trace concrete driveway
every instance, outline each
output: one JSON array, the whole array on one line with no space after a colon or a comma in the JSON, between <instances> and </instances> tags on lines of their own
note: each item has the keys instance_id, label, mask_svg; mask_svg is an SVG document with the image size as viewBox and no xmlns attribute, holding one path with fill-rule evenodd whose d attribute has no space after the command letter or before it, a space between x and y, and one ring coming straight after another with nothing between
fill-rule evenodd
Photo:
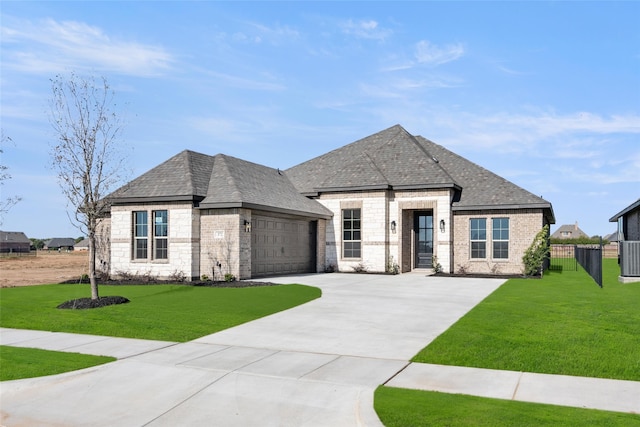
<instances>
[{"instance_id":1,"label":"concrete driveway","mask_svg":"<svg viewBox=\"0 0 640 427\"><path fill-rule=\"evenodd\" d=\"M172 345L167 343L158 349L131 356L106 365L55 376L5 382L1 386L2 424L7 425L174 426L178 425L265 426L381 426L373 408L373 392L378 385L384 383L406 367L411 357L505 281L494 279L464 279L433 277L413 273L395 276L342 274L291 276L268 279L280 283L301 283L319 287L323 290L322 298L286 311L186 343Z\"/></svg>"}]
</instances>

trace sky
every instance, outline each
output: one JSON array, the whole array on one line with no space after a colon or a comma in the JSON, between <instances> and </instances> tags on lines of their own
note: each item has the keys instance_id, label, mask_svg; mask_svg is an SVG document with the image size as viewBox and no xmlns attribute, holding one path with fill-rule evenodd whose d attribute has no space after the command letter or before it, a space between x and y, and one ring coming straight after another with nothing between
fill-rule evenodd
<instances>
[{"instance_id":1,"label":"sky","mask_svg":"<svg viewBox=\"0 0 640 427\"><path fill-rule=\"evenodd\" d=\"M126 176L131 180L185 149L212 155L222 153L271 167L285 169L400 123L410 134L421 135L552 202L556 218L552 232L561 225L577 223L587 235L606 235L617 230L608 220L640 197L640 1L430 2L276 2L150 1L128 2L1 1L0 8L0 122L5 139L0 164L7 166L12 179L2 181L0 199L17 196L23 198L2 219L2 231L23 231L29 238L78 237L84 234L71 224L68 213L74 210L66 202L51 166L50 150L57 138L49 122L50 81L59 74L105 77L115 93L116 113L126 123L119 142L126 150Z\"/></svg>"}]
</instances>

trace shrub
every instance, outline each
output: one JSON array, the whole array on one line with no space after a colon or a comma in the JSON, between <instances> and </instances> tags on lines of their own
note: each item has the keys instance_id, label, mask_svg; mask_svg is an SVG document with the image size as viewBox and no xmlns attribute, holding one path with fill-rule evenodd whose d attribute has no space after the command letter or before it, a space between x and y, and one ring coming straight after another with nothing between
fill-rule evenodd
<instances>
[{"instance_id":1,"label":"shrub","mask_svg":"<svg viewBox=\"0 0 640 427\"><path fill-rule=\"evenodd\" d=\"M434 255L432 258L433 271L437 274L438 273L442 272L442 265L438 262L437 258L438 257Z\"/></svg>"},{"instance_id":2,"label":"shrub","mask_svg":"<svg viewBox=\"0 0 640 427\"><path fill-rule=\"evenodd\" d=\"M395 261L392 255L391 257L390 255L389 260L387 266L387 272L391 274L395 275L399 274L399 266Z\"/></svg>"},{"instance_id":3,"label":"shrub","mask_svg":"<svg viewBox=\"0 0 640 427\"><path fill-rule=\"evenodd\" d=\"M186 274L182 271L180 271L176 269L174 272L169 275L169 279L172 281L180 283L185 282L187 278Z\"/></svg>"},{"instance_id":4,"label":"shrub","mask_svg":"<svg viewBox=\"0 0 640 427\"><path fill-rule=\"evenodd\" d=\"M366 266L362 263L360 263L355 266L352 267L355 273L366 273L368 270Z\"/></svg>"},{"instance_id":5,"label":"shrub","mask_svg":"<svg viewBox=\"0 0 640 427\"><path fill-rule=\"evenodd\" d=\"M224 275L224 278L225 282L232 282L236 280L235 276L232 274L228 273Z\"/></svg>"},{"instance_id":6,"label":"shrub","mask_svg":"<svg viewBox=\"0 0 640 427\"><path fill-rule=\"evenodd\" d=\"M549 226L545 225L536 235L532 243L526 251L522 259L524 266L524 276L533 276L542 275L543 262L549 257Z\"/></svg>"}]
</instances>

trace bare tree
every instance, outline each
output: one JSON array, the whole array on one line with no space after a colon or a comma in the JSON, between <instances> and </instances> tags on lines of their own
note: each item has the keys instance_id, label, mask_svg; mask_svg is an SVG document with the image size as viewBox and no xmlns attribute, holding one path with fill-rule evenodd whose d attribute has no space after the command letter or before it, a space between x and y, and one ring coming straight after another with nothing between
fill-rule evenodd
<instances>
[{"instance_id":1,"label":"bare tree","mask_svg":"<svg viewBox=\"0 0 640 427\"><path fill-rule=\"evenodd\" d=\"M89 276L91 287L91 298L95 300L99 298L96 276L96 247L98 227L106 206L103 199L112 187L123 180L123 165L126 159L119 145L119 140L123 127L123 121L115 111L114 93L108 85L106 78L83 77L71 72L69 76L57 75L52 81L52 97L50 101L50 115L49 120L57 137L57 142L51 145L51 164L57 175L60 188L73 209L72 224L86 234L89 240Z\"/></svg>"},{"instance_id":2,"label":"bare tree","mask_svg":"<svg viewBox=\"0 0 640 427\"><path fill-rule=\"evenodd\" d=\"M0 226L3 222L3 217L9 210L12 207L22 199L18 196L12 196L4 199L0 199ZM0 186L2 185L6 179L11 179L11 175L7 172L8 168L0 159ZM4 130L0 130L0 147L4 145L9 142L12 142L11 138L4 135ZM0 158L3 152L3 148L0 148Z\"/></svg>"}]
</instances>

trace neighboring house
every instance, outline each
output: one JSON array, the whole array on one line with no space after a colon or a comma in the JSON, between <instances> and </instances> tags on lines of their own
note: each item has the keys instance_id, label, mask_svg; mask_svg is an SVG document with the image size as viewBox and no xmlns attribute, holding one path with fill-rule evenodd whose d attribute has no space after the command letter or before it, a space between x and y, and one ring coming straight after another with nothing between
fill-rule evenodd
<instances>
[{"instance_id":1,"label":"neighboring house","mask_svg":"<svg viewBox=\"0 0 640 427\"><path fill-rule=\"evenodd\" d=\"M88 238L84 238L83 240L74 244L74 251L88 251L89 249L89 240Z\"/></svg>"},{"instance_id":2,"label":"neighboring house","mask_svg":"<svg viewBox=\"0 0 640 427\"><path fill-rule=\"evenodd\" d=\"M23 232L10 232L0 231L0 253L29 253L30 251L31 242Z\"/></svg>"},{"instance_id":3,"label":"neighboring house","mask_svg":"<svg viewBox=\"0 0 640 427\"><path fill-rule=\"evenodd\" d=\"M572 225L563 225L558 228L551 236L551 238L558 239L568 239L589 238L589 236L580 229L577 222Z\"/></svg>"},{"instance_id":4,"label":"neighboring house","mask_svg":"<svg viewBox=\"0 0 640 427\"><path fill-rule=\"evenodd\" d=\"M44 248L45 250L74 251L75 239L71 238L54 238L49 240L45 244Z\"/></svg>"},{"instance_id":5,"label":"neighboring house","mask_svg":"<svg viewBox=\"0 0 640 427\"><path fill-rule=\"evenodd\" d=\"M617 231L603 237L603 240L605 240L609 242L609 244L613 245L617 245L618 243L618 233Z\"/></svg>"},{"instance_id":6,"label":"neighboring house","mask_svg":"<svg viewBox=\"0 0 640 427\"><path fill-rule=\"evenodd\" d=\"M640 281L640 198L611 218L609 221L618 223L618 233L621 275L619 279L622 283Z\"/></svg>"},{"instance_id":7,"label":"neighboring house","mask_svg":"<svg viewBox=\"0 0 640 427\"><path fill-rule=\"evenodd\" d=\"M147 274L166 277L179 273L191 278L207 277L217 278L226 273L241 279L279 274L335 271L406 272L437 267L446 273L519 274L523 271L522 256L542 227L555 222L552 204L421 136L413 136L397 125L284 171L263 166L221 154L211 156L185 150L115 191L107 199L111 206L101 225L110 244L109 259L102 261L114 276L120 272Z\"/></svg>"}]
</instances>

